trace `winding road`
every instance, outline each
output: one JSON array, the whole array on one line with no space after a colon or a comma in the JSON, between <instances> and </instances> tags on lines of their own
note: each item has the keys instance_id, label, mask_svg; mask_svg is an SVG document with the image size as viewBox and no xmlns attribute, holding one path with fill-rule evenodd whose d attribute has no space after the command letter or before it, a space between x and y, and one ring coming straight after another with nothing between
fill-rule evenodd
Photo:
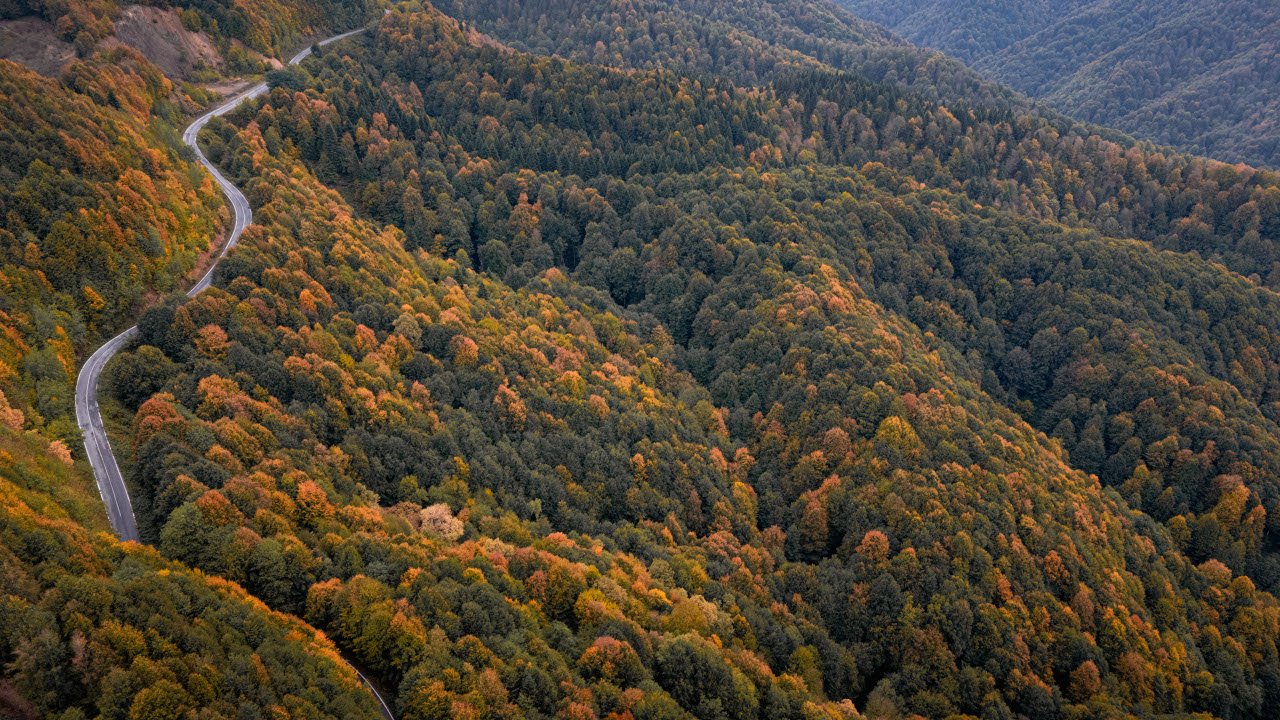
<instances>
[{"instance_id":1,"label":"winding road","mask_svg":"<svg viewBox=\"0 0 1280 720\"><path fill-rule=\"evenodd\" d=\"M121 540L141 542L128 491L112 449L102 418L97 399L99 381L102 371L114 355L131 343L138 334L138 328L133 326L103 344L86 360L77 377L75 399L77 421L84 437L86 454L91 466L111 524ZM213 176L232 208L234 221L228 237L207 271L187 293L187 297L194 297L209 287L218 263L237 243L244 230L252 221L252 210L244 194L220 172L198 146L198 133L211 119L228 113L244 101L261 96L269 90L266 82L260 82L236 95L193 121L182 134L183 143L192 149L199 163ZM289 60L289 65L295 65L311 55L314 47L327 45L367 30L363 27L324 39L300 51ZM359 670L352 666L363 685L374 695L384 719L394 720L394 715L378 691Z\"/></svg>"}]
</instances>

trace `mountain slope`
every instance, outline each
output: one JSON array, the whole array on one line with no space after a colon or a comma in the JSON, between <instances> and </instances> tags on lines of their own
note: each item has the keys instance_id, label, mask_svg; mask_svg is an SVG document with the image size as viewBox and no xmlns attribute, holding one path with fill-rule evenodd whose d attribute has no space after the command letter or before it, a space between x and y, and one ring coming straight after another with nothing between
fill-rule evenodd
<instances>
[{"instance_id":1,"label":"mountain slope","mask_svg":"<svg viewBox=\"0 0 1280 720\"><path fill-rule=\"evenodd\" d=\"M1130 483L1130 498L1153 515L1192 529L1228 488L1219 477L1244 478L1269 516L1275 517L1279 490L1270 479L1280 468L1274 430L1277 366L1273 348L1272 291L1239 284L1239 277L1201 259L1206 254L1242 272L1273 265L1280 231L1280 179L1272 174L1142 150L1008 105L951 108L886 83L870 83L850 73L813 67L781 71L767 87L778 105L766 113L777 125L740 149L742 161L801 165L812 161L860 167L883 186L902 195L927 186L967 203L950 218L905 206L878 220L859 265L873 298L954 344L984 387L1065 443L1077 466L1117 486ZM551 13L511 6L518 21L503 22L483 14L463 16L494 28L555 26L567 53L575 41L592 48L595 14ZM1208 553L1272 586L1278 577L1269 537ZM1085 242L1091 235L1059 234L1044 219L1150 242L1123 244ZM1027 227L973 220L985 204L1035 222ZM1216 524L1187 548L1218 546ZM550 167L569 173L590 173L590 168L561 161ZM1171 447L1191 454L1181 462L1168 457ZM515 112L508 123L536 123ZM1177 256L1152 252L1153 247L1177 251ZM379 216L397 222L395 211Z\"/></svg>"},{"instance_id":2,"label":"mountain slope","mask_svg":"<svg viewBox=\"0 0 1280 720\"><path fill-rule=\"evenodd\" d=\"M271 611L232 583L184 568L146 547L120 545L99 527L101 520L81 507L93 481L68 467L71 461L43 452L41 440L30 434L14 436L0 430L0 652L7 662L0 683L0 715L7 717L175 717L200 708L204 717L379 718L374 701L328 640L302 622Z\"/></svg>"},{"instance_id":3,"label":"mountain slope","mask_svg":"<svg viewBox=\"0 0 1280 720\"><path fill-rule=\"evenodd\" d=\"M795 156L804 146L827 147L834 160L857 167L870 160L884 164L932 186L960 192L979 202L1035 217L1090 227L1115 236L1135 237L1169 249L1198 252L1224 262L1239 273L1267 276L1280 258L1276 251L1275 211L1265 189L1276 186L1276 174L1135 148L1133 140L1099 128L1037 113L937 54L850 36L856 19L825 4L826 16L839 21L808 45L821 49L830 62L801 53L802 62L767 65L768 73L744 73L723 54L702 50L725 45L744 47L743 34L767 45L766 37L802 33L704 22L702 32L685 36L653 31L655 18L678 17L681 27L694 26L698 0L650 1L643 13L631 2L611 16L620 32L603 33L599 20L614 3L583 4L495 2L449 5L455 16L507 42L590 62L596 54L608 65L633 67L628 58L642 57L641 68L657 63L687 67L693 74L723 75L745 85L772 85L793 96L800 105L787 108L788 133L779 149ZM765 15L773 4L760 0L758 12ZM690 51L683 41L698 42Z\"/></svg>"},{"instance_id":4,"label":"mountain slope","mask_svg":"<svg viewBox=\"0 0 1280 720\"><path fill-rule=\"evenodd\" d=\"M932 99L984 105L1013 103L1017 99L1003 87L987 81L959 62L935 52L913 47L825 0L754 0L729 4L704 0L573 0L569 2L493 0L475 3L447 0L436 5L448 15L462 19L516 47L543 54L556 54L584 62L629 67L661 68L722 76L744 85L762 83L791 68L823 66L857 70L859 74L874 81L903 86L918 95Z\"/></svg>"},{"instance_id":5,"label":"mountain slope","mask_svg":"<svg viewBox=\"0 0 1280 720\"><path fill-rule=\"evenodd\" d=\"M162 551L208 571L235 578L277 607L297 607L397 687L405 715L586 713L718 717L800 717L807 702L827 713L852 713L844 698L873 715L1179 713L1258 715L1275 694L1275 598L1229 568L1226 549L1190 560L1190 544L1068 464L1068 456L988 391L980 353L924 332L908 316L946 318L942 302L922 300L894 310L889 237L941 264L950 244L982 246L1018 233L1098 258L1132 252L1148 263L1166 256L1146 245L987 208L879 165L855 172L821 142L787 145L790 97L666 72L622 71L508 51L429 10L394 12L377 33L284 76L260 108L212 128L209 146L258 207L259 223L219 272L218 290L153 311L143 322L143 346L122 358L115 393L137 411L132 438L136 482ZM1226 504L1205 513L1241 543L1259 531L1258 494L1242 483L1219 483ZM977 322L1017 295L999 293L960 311ZM1227 269L1168 252L1170 266L1232 277ZM291 560L266 573L254 557L285 551Z\"/></svg>"},{"instance_id":6,"label":"mountain slope","mask_svg":"<svg viewBox=\"0 0 1280 720\"><path fill-rule=\"evenodd\" d=\"M397 6L373 32L270 75L266 96L208 124L201 144L254 207L254 221L201 296L161 298L139 320L139 343L106 368L103 402L124 416L113 436L150 549L112 543L86 494L88 481L31 398L60 388L49 361L20 360L0 412L14 458L0 527L25 621L4 641L6 690L43 709L83 711L96 685L75 680L77 634L94 621L133 626L137 609L164 604L134 586L185 599L148 647L181 686L167 643L188 648L214 619L253 616L199 651L229 655L219 697L270 679L235 712L308 717L339 713L348 679L312 626L387 686L399 717L737 718L1263 716L1280 700L1277 407L1280 180L1268 173L1164 153L1032 109L953 62L896 42L825 2L603 2L450 4ZM29 524L94 547L66 562L132 606L78 618L55 540ZM110 713L142 715L154 693L122 682ZM7 337L44 343L58 323L36 313ZM155 669L148 660L120 657L105 677ZM332 706L299 704L311 674ZM78 89L111 72L90 62L74 75ZM68 615L52 638L39 601ZM187 697L207 697L194 671ZM172 126L160 112L133 122Z\"/></svg>"},{"instance_id":7,"label":"mountain slope","mask_svg":"<svg viewBox=\"0 0 1280 720\"><path fill-rule=\"evenodd\" d=\"M945 0L907 0L903 2L886 2L882 0L839 0L841 4L860 17L890 28L900 36L914 43L939 49L970 64L998 53L1011 45L1052 26L1086 6L1097 3L1092 0L992 0L976 3L949 2Z\"/></svg>"},{"instance_id":8,"label":"mountain slope","mask_svg":"<svg viewBox=\"0 0 1280 720\"><path fill-rule=\"evenodd\" d=\"M1280 68L1273 49L1280 43L1280 16L1272 4L1233 0L1120 3L1107 0L1049 2L1015 0L978 5L948 0L915 3L909 7L872 0L843 0L845 6L860 16L886 25L910 40L957 55L988 76L1079 119L1114 127L1165 145L1231 162L1247 162L1274 167L1280 164L1280 129L1275 122Z\"/></svg>"},{"instance_id":9,"label":"mountain slope","mask_svg":"<svg viewBox=\"0 0 1280 720\"><path fill-rule=\"evenodd\" d=\"M42 77L8 61L0 61L0 144L5 159L0 169L0 459L0 708L3 717L176 717L199 711L201 717L381 717L373 699L327 639L297 618L274 612L233 583L186 568L148 549L111 539L91 474L80 456L71 403L74 372L79 354L129 319L148 298L176 287L217 239L222 207L211 182L181 150L176 130L185 112L214 95L168 77L136 49L117 46L112 35L96 46L91 30L111 28L111 17L130 17L138 8L52 2L39 6L70 41L83 31L82 56ZM275 14L272 25L296 37L311 29L290 25L291 13ZM6 3L4 14L29 12L24 3ZM233 48L232 40L214 31L214 40Z\"/></svg>"}]
</instances>

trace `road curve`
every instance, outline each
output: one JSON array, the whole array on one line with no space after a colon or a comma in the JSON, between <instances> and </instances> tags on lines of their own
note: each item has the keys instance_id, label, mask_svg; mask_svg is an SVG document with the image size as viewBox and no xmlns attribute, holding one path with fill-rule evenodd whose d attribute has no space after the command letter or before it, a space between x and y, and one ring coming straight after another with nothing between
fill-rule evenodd
<instances>
[{"instance_id":1,"label":"road curve","mask_svg":"<svg viewBox=\"0 0 1280 720\"><path fill-rule=\"evenodd\" d=\"M135 325L114 337L97 349L84 363L77 378L75 400L77 421L84 437L86 454L92 468L112 526L122 540L140 541L129 496L103 424L97 401L98 384L102 370L112 357L136 337L138 330ZM186 294L192 298L210 286L216 265L238 241L245 228L252 222L252 211L244 194L221 173L203 153L197 142L199 132L212 118L226 114L246 100L260 96L267 91L267 83L261 82L245 90L193 121L183 133L183 142L192 149L199 163L212 175L229 202L233 212L233 225L226 241L205 274ZM359 28L320 41L315 45L324 46L361 32L367 28ZM289 64L296 64L312 54L312 46L308 46L290 58Z\"/></svg>"},{"instance_id":2,"label":"road curve","mask_svg":"<svg viewBox=\"0 0 1280 720\"><path fill-rule=\"evenodd\" d=\"M77 421L84 437L86 454L92 469L110 521L121 540L139 542L140 538L127 488L112 450L97 401L99 379L102 371L113 356L131 343L139 331L135 325L114 337L101 346L86 360L77 377L75 399ZM232 208L234 222L226 241L206 272L187 293L187 297L194 297L209 287L217 264L238 241L245 228L252 222L252 209L241 190L224 177L198 146L198 133L211 119L228 113L244 101L261 96L269 89L265 82L260 82L236 95L193 121L182 134L183 142L192 149L199 163L213 176ZM324 46L362 32L369 28L358 28L320 41L301 50L289 60L289 65L296 65L312 54L313 47ZM390 708L378 691L361 672L352 665L361 682L373 695L385 720L395 720Z\"/></svg>"},{"instance_id":3,"label":"road curve","mask_svg":"<svg viewBox=\"0 0 1280 720\"><path fill-rule=\"evenodd\" d=\"M361 682L371 693L379 705L379 710L385 720L396 720L390 708L378 691L365 675L349 661L344 657L343 659L351 668L356 674Z\"/></svg>"}]
</instances>

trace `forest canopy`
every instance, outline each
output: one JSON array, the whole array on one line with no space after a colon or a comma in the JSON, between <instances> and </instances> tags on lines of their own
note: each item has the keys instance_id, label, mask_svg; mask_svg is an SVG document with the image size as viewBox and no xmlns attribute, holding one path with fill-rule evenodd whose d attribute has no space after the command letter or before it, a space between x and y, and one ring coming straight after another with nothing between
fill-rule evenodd
<instances>
[{"instance_id":1,"label":"forest canopy","mask_svg":"<svg viewBox=\"0 0 1280 720\"><path fill-rule=\"evenodd\" d=\"M584 0L577 2L398 4L372 28L268 78L266 94L207 125L201 146L254 207L254 221L196 298L175 291L223 218L213 187L171 140L184 103L142 57L98 54L55 81L0 63L15 105L4 125L25 161L1 207L24 228L8 245L5 283L38 303L7 305L0 382L0 567L4 568L1 699L22 715L133 717L365 717L377 713L343 657L382 684L398 718L1054 718L1192 716L1263 719L1280 698L1280 394L1280 247L1280 179L1273 173L1165 152L1033 108L953 61L910 47L823 1ZM79 356L137 311L139 338L106 368L101 395L145 545L119 544L107 535L70 413L70 379ZM185 193L127 193L124 178L166 178ZM41 102L67 110L38 118L17 114ZM57 244L67 224L86 240Z\"/></svg>"}]
</instances>

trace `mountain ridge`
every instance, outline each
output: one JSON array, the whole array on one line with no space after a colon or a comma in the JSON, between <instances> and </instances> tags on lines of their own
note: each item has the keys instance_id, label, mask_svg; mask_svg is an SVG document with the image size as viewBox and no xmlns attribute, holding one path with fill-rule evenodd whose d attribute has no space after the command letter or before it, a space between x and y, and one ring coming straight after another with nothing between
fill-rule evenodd
<instances>
[{"instance_id":1,"label":"mountain ridge","mask_svg":"<svg viewBox=\"0 0 1280 720\"><path fill-rule=\"evenodd\" d=\"M1046 106L1089 122L1112 126L1143 138L1228 162L1248 162L1275 168L1280 162L1280 144L1274 123L1277 68L1272 49L1280 38L1280 18L1264 4L1228 0L1126 4L1100 0L1049 3L1007 0L975 8L946 0L916 3L908 16L901 16L901 6L876 0L842 0L849 10L894 29L913 41L955 53L985 75L1038 99Z\"/></svg>"}]
</instances>

